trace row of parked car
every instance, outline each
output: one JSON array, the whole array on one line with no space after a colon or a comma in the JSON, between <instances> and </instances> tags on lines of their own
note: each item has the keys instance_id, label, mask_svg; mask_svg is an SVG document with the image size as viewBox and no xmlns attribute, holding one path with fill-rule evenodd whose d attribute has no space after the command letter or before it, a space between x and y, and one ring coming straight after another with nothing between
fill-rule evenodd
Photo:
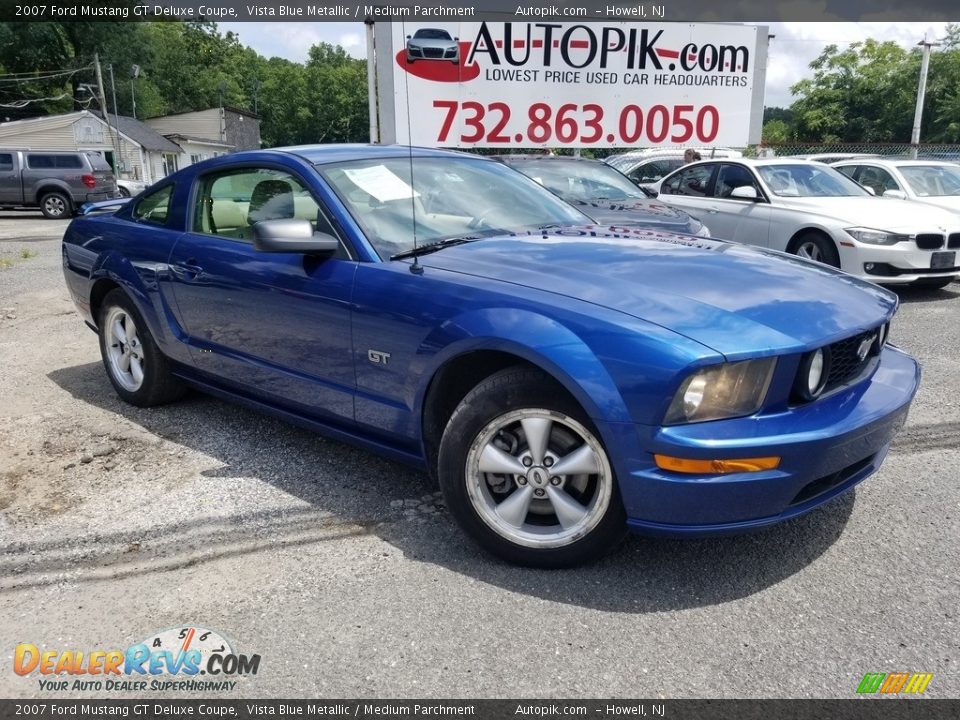
<instances>
[{"instance_id":1,"label":"row of parked car","mask_svg":"<svg viewBox=\"0 0 960 720\"><path fill-rule=\"evenodd\" d=\"M145 183L128 179L119 179L114 175L111 167L101 154L93 151L52 151L0 149L0 209L39 208L47 219L61 219L70 217L85 203L135 195L145 189Z\"/></svg>"},{"instance_id":2,"label":"row of parked car","mask_svg":"<svg viewBox=\"0 0 960 720\"><path fill-rule=\"evenodd\" d=\"M960 167L952 162L864 156L845 157L827 155L792 158L749 159L732 150L703 151L714 156L684 165L683 156L628 152L602 162L569 157L504 155L499 158L547 187L601 224L629 224L664 230L716 237L785 252L836 267L851 274L878 283L942 288L960 276L956 255L960 245Z\"/></svg>"}]
</instances>

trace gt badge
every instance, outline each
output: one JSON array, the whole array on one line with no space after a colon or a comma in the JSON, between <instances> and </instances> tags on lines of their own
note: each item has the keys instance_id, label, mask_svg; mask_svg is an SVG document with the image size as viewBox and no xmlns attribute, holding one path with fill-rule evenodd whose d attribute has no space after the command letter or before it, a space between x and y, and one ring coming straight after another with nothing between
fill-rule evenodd
<instances>
[{"instance_id":1,"label":"gt badge","mask_svg":"<svg viewBox=\"0 0 960 720\"><path fill-rule=\"evenodd\" d=\"M391 355L390 353L371 349L372 350L368 350L368 360L372 363L386 365Z\"/></svg>"}]
</instances>

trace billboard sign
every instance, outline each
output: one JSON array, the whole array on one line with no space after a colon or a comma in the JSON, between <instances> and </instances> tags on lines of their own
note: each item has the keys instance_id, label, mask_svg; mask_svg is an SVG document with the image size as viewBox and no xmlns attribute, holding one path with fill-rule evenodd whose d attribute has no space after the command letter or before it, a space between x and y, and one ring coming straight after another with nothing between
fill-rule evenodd
<instances>
[{"instance_id":1,"label":"billboard sign","mask_svg":"<svg viewBox=\"0 0 960 720\"><path fill-rule=\"evenodd\" d=\"M395 22L377 24L375 34L381 133L383 141L446 147L606 147L676 145L741 146L760 140L767 45L766 27L730 24L487 22Z\"/></svg>"}]
</instances>

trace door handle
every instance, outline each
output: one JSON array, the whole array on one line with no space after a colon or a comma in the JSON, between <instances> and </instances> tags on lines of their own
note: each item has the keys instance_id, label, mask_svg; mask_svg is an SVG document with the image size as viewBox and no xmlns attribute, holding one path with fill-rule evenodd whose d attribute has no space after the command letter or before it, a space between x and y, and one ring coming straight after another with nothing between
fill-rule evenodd
<instances>
[{"instance_id":1,"label":"door handle","mask_svg":"<svg viewBox=\"0 0 960 720\"><path fill-rule=\"evenodd\" d=\"M719 213L719 209L715 206L712 206L707 208L708 213L712 214L716 214Z\"/></svg>"},{"instance_id":2,"label":"door handle","mask_svg":"<svg viewBox=\"0 0 960 720\"><path fill-rule=\"evenodd\" d=\"M195 259L191 258L185 262L177 262L171 266L175 274L182 279L187 280L191 280L197 277L203 273L203 268L197 264Z\"/></svg>"}]
</instances>

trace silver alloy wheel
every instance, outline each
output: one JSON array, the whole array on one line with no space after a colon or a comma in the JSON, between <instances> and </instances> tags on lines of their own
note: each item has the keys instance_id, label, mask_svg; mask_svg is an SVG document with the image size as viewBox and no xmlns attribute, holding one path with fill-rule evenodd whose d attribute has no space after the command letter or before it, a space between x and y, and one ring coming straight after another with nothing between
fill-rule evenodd
<instances>
[{"instance_id":1,"label":"silver alloy wheel","mask_svg":"<svg viewBox=\"0 0 960 720\"><path fill-rule=\"evenodd\" d=\"M61 196L57 195L49 195L44 200L44 210L50 215L59 217L65 214L67 210L66 204Z\"/></svg>"},{"instance_id":2,"label":"silver alloy wheel","mask_svg":"<svg viewBox=\"0 0 960 720\"><path fill-rule=\"evenodd\" d=\"M496 418L481 430L472 443L466 462L467 491L472 504L483 521L498 534L513 543L534 548L554 548L569 545L592 531L604 516L611 503L613 475L606 454L597 438L581 424L565 414L544 409L529 408L512 411Z\"/></svg>"},{"instance_id":3,"label":"silver alloy wheel","mask_svg":"<svg viewBox=\"0 0 960 720\"><path fill-rule=\"evenodd\" d=\"M114 305L106 315L103 329L106 352L110 371L115 380L127 391L136 392L141 387L144 377L144 364L143 349L134 320L123 308Z\"/></svg>"},{"instance_id":4,"label":"silver alloy wheel","mask_svg":"<svg viewBox=\"0 0 960 720\"><path fill-rule=\"evenodd\" d=\"M800 244L797 248L796 252L797 256L819 262L824 262L823 255L818 244L812 241L807 241Z\"/></svg>"}]
</instances>

